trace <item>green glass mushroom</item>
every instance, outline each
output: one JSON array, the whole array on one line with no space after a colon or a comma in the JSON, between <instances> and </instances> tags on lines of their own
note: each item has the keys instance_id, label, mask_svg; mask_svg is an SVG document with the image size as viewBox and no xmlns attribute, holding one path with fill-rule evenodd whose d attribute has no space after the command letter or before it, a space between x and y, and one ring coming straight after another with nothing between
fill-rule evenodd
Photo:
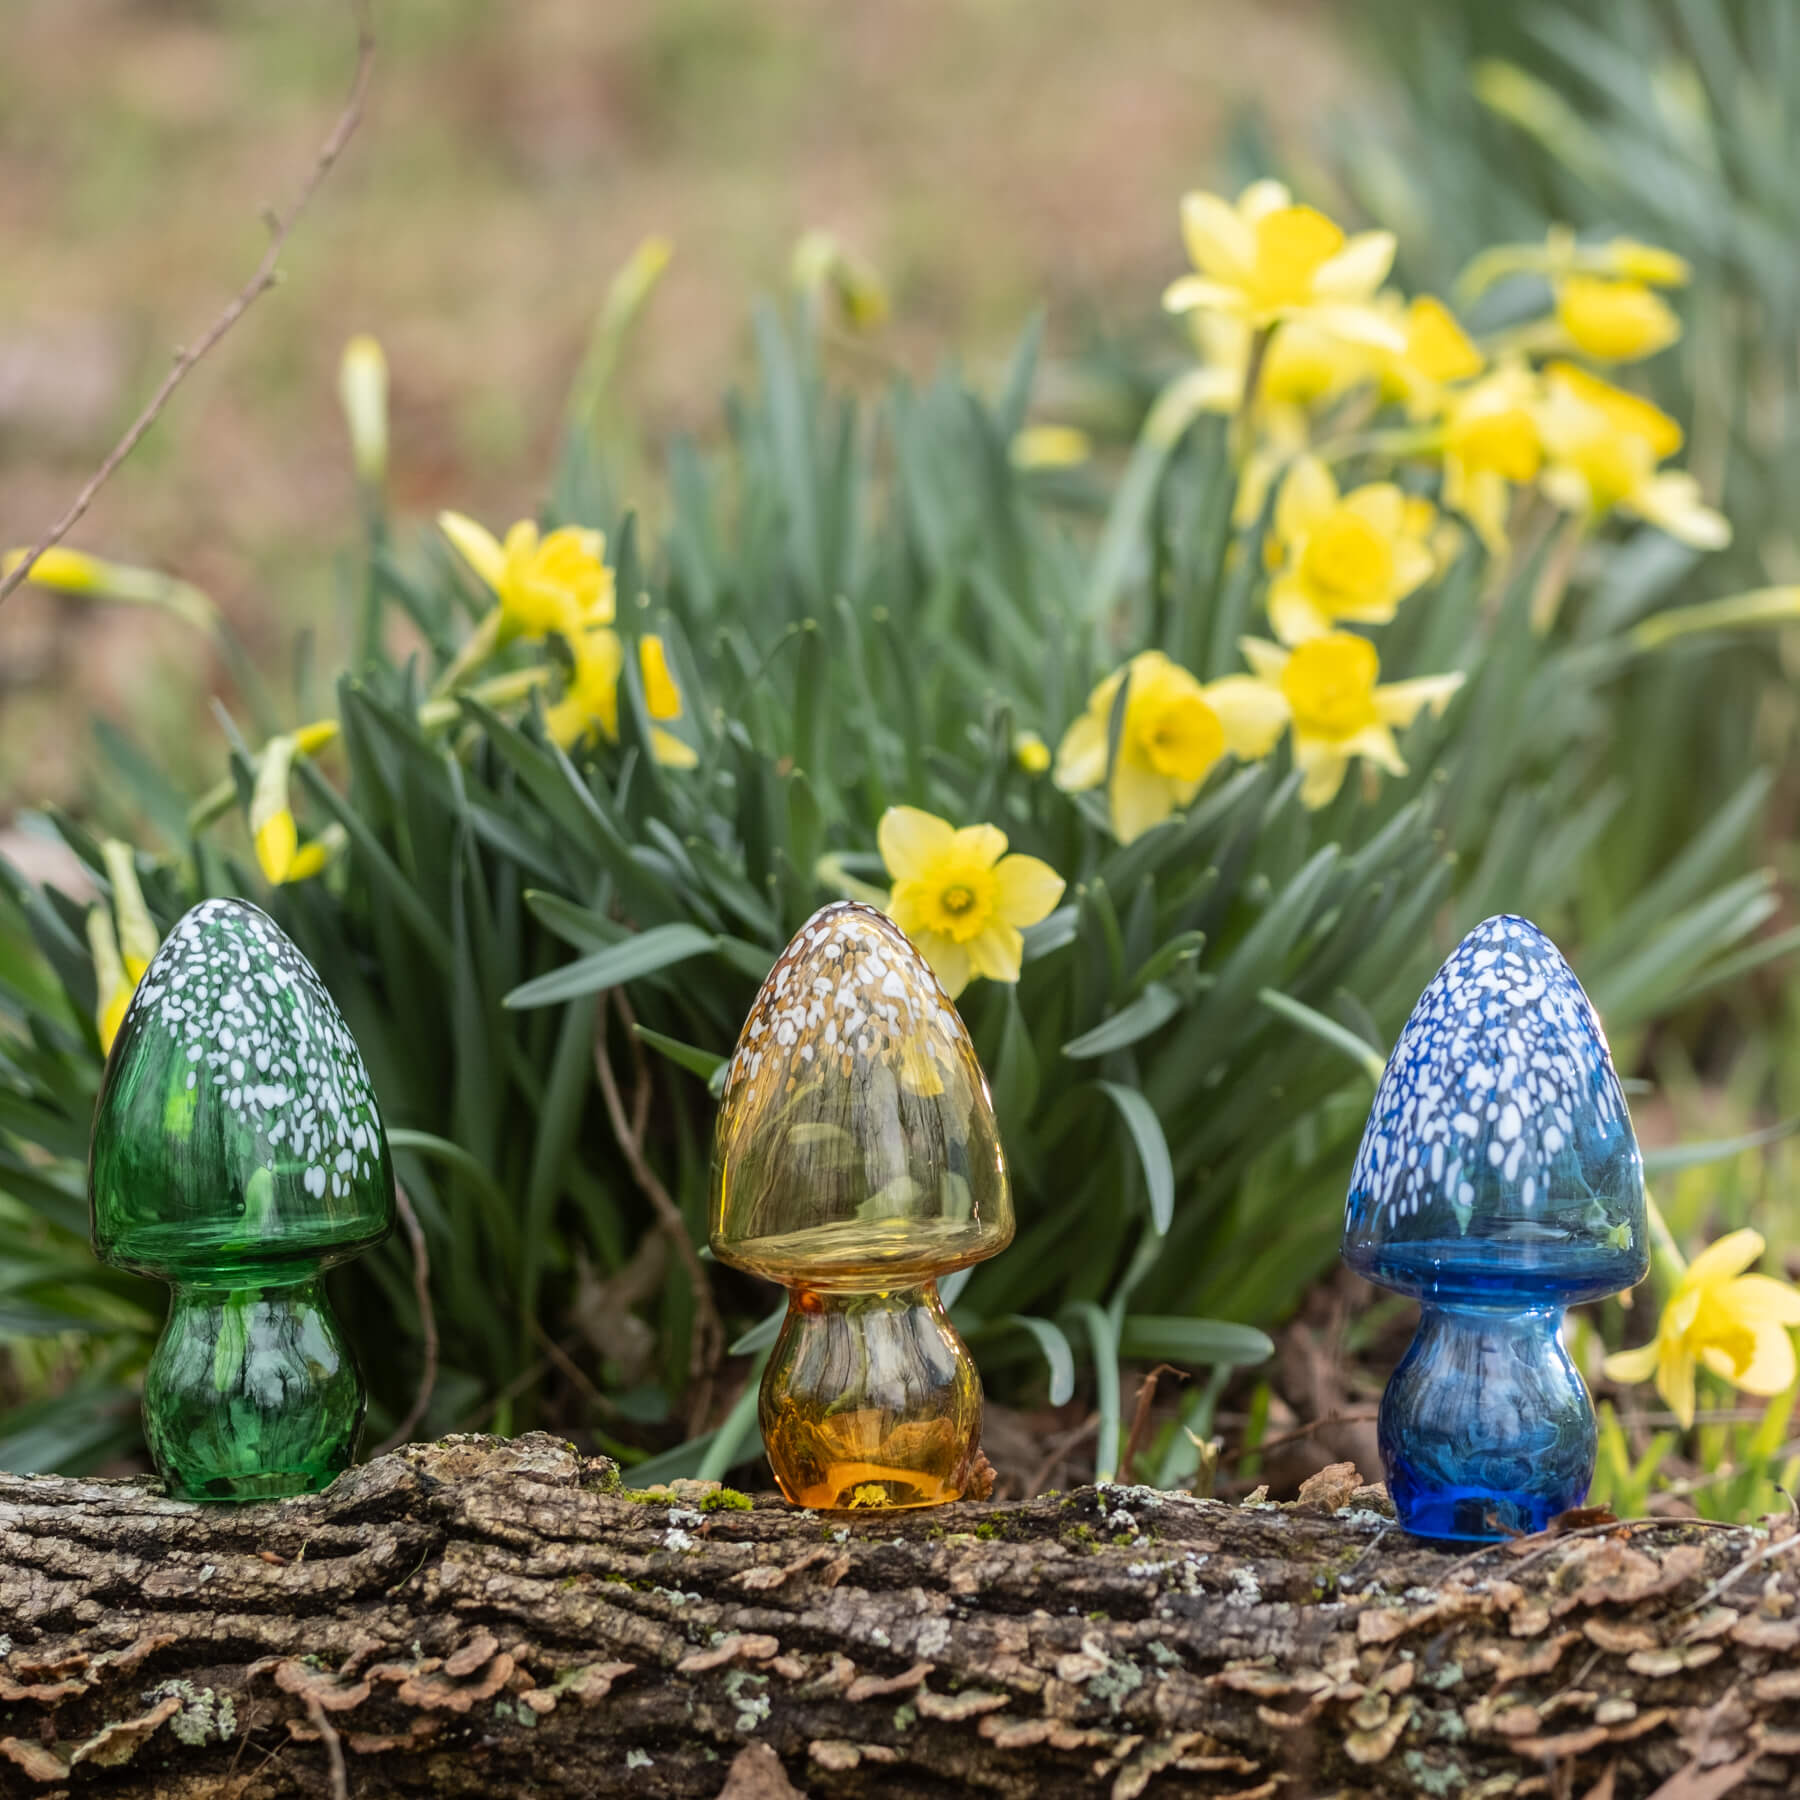
<instances>
[{"instance_id":1,"label":"green glass mushroom","mask_svg":"<svg viewBox=\"0 0 1800 1800\"><path fill-rule=\"evenodd\" d=\"M146 1371L143 1406L148 1447L170 1493L193 1500L255 1500L318 1490L349 1465L365 1408L363 1384L326 1299L322 1272L378 1243L393 1227L394 1185L386 1137L366 1067L342 1015L304 956L266 914L242 901L214 898L184 914L146 970L111 1049L97 1105L88 1173L93 1243L101 1259L172 1284L170 1315Z\"/></svg>"}]
</instances>

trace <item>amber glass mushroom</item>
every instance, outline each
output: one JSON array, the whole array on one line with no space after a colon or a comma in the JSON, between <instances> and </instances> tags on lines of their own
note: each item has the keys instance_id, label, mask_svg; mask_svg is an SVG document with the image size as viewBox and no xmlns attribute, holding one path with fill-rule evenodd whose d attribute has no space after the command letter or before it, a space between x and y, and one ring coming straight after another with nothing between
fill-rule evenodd
<instances>
[{"instance_id":1,"label":"amber glass mushroom","mask_svg":"<svg viewBox=\"0 0 1800 1800\"><path fill-rule=\"evenodd\" d=\"M968 1483L980 1442L981 1390L973 1359L951 1325L935 1284L942 1275L996 1254L1014 1234L1010 1187L986 1080L964 1025L924 960L894 923L868 906L846 902L823 908L795 936L757 995L726 1076L715 1144L710 1243L719 1258L785 1286L789 1309L761 1385L759 1417L774 1475L791 1502L812 1508L913 1507L955 1500Z\"/></svg>"}]
</instances>

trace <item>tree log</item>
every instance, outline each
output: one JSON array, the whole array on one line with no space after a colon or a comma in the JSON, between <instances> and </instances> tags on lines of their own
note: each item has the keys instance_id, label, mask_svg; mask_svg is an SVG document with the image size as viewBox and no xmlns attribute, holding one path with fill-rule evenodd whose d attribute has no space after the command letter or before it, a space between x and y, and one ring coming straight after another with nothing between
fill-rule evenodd
<instances>
[{"instance_id":1,"label":"tree log","mask_svg":"<svg viewBox=\"0 0 1800 1800\"><path fill-rule=\"evenodd\" d=\"M892 1515L816 1515L722 1491L643 1499L620 1488L614 1465L540 1434L513 1441L463 1436L375 1458L319 1496L239 1509L172 1502L151 1482L0 1476L0 1795L478 1797L953 1795L1423 1796L1705 1800L1800 1790L1800 1621L1795 1530L1597 1522L1464 1555L1409 1542L1345 1464L1314 1478L1295 1505L1222 1503L1122 1486Z\"/></svg>"}]
</instances>

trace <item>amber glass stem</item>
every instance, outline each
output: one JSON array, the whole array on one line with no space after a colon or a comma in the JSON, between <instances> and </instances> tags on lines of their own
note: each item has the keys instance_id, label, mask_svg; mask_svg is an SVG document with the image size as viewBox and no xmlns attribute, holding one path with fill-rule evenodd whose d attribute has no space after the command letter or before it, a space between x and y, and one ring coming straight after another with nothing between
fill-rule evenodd
<instances>
[{"instance_id":1,"label":"amber glass stem","mask_svg":"<svg viewBox=\"0 0 1800 1800\"><path fill-rule=\"evenodd\" d=\"M842 1292L799 1287L789 1291L787 1316L762 1380L758 1418L776 1480L790 1502L815 1509L905 1508L958 1499L966 1488L980 1442L981 1390L973 1359L949 1321L934 1281L916 1287L887 1291Z\"/></svg>"}]
</instances>

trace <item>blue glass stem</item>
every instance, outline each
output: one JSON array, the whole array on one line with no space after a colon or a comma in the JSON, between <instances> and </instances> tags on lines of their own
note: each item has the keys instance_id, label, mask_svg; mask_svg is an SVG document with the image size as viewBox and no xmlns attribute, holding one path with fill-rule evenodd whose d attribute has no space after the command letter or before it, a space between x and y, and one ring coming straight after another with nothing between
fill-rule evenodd
<instances>
[{"instance_id":1,"label":"blue glass stem","mask_svg":"<svg viewBox=\"0 0 1800 1800\"><path fill-rule=\"evenodd\" d=\"M1547 1307L1507 1310L1426 1304L1413 1343L1385 1389L1379 1417L1379 1440L1389 1488L1402 1527L1417 1537L1478 1543L1541 1530L1555 1515L1583 1503L1593 1476L1598 1440L1591 1397L1560 1340L1561 1308Z\"/></svg>"}]
</instances>

